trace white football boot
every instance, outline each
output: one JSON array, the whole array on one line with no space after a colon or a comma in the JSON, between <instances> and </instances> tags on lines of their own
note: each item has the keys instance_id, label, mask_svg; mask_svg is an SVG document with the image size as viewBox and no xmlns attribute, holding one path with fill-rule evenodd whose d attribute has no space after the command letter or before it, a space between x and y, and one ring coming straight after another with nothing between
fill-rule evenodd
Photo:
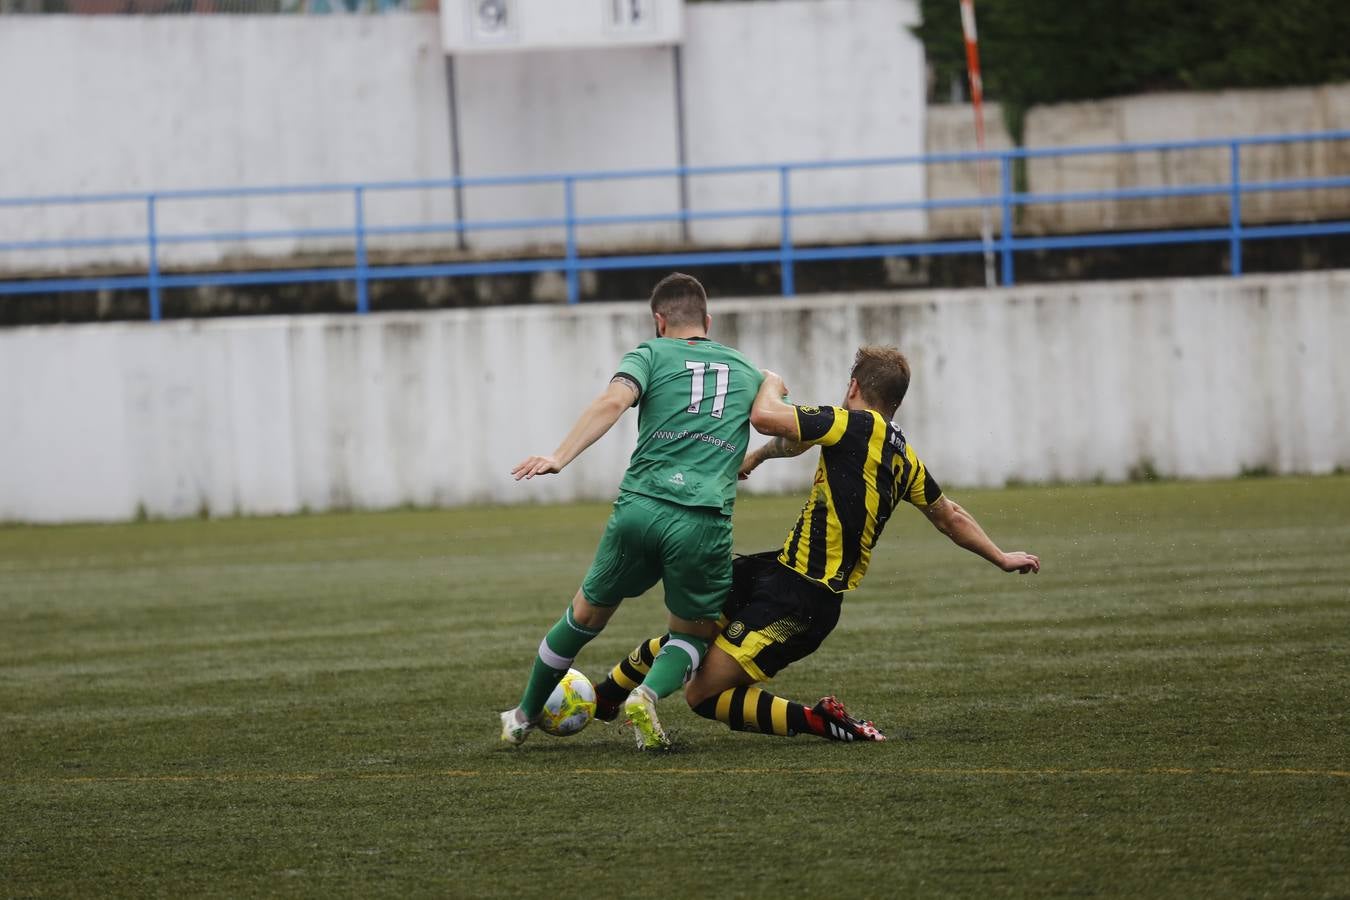
<instances>
[{"instance_id":1,"label":"white football boot","mask_svg":"<svg viewBox=\"0 0 1350 900\"><path fill-rule=\"evenodd\" d=\"M528 721L517 707L500 713L502 744L514 747L523 744L530 733L535 728L535 724Z\"/></svg>"}]
</instances>

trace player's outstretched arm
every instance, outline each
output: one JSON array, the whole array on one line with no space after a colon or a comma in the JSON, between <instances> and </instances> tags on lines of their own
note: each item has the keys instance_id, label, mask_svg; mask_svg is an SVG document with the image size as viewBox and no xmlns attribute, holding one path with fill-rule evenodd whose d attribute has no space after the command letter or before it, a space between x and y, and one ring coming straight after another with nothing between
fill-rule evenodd
<instances>
[{"instance_id":1,"label":"player's outstretched arm","mask_svg":"<svg viewBox=\"0 0 1350 900\"><path fill-rule=\"evenodd\" d=\"M795 442L800 436L795 406L784 401L788 392L782 378L769 370L763 370L764 378L751 409L750 421L754 428L763 435L787 438Z\"/></svg>"},{"instance_id":2,"label":"player's outstretched arm","mask_svg":"<svg viewBox=\"0 0 1350 900\"><path fill-rule=\"evenodd\" d=\"M745 480L761 464L770 459L797 457L813 446L783 437L776 437L748 453L745 457L738 473L740 480Z\"/></svg>"},{"instance_id":3,"label":"player's outstretched arm","mask_svg":"<svg viewBox=\"0 0 1350 900\"><path fill-rule=\"evenodd\" d=\"M1037 556L1021 551L1005 553L990 539L976 520L958 504L944 496L922 510L934 526L956 544L982 557L1006 572L1017 572L1023 574L1040 572L1040 561Z\"/></svg>"},{"instance_id":4,"label":"player's outstretched arm","mask_svg":"<svg viewBox=\"0 0 1350 900\"><path fill-rule=\"evenodd\" d=\"M586 407L567 435L550 456L529 456L511 470L516 481L541 475L559 472L593 443L607 433L637 398L637 392L629 382L617 378Z\"/></svg>"}]
</instances>

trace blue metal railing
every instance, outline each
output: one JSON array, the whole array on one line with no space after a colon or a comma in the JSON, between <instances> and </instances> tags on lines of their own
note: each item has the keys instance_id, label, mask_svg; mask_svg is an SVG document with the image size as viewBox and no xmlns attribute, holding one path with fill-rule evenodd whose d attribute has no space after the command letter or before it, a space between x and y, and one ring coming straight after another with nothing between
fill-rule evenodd
<instances>
[{"instance_id":1,"label":"blue metal railing","mask_svg":"<svg viewBox=\"0 0 1350 900\"><path fill-rule=\"evenodd\" d=\"M161 319L163 290L184 287L340 282L355 283L357 313L368 313L370 281L555 271L565 274L569 303L580 300L580 275L583 271L777 262L784 296L794 294L796 262L983 252L985 245L978 239L800 247L794 238L793 219L810 216L990 207L1000 213L1001 228L992 245L999 255L1002 284L1014 284L1016 252L1205 242L1228 243L1231 275L1241 275L1243 241L1350 234L1350 220L1256 226L1243 225L1242 200L1247 193L1350 188L1350 175L1251 182L1241 179L1243 147L1350 140L1350 130L1314 133L1207 140L932 154L918 156L443 179L0 198L0 208L139 203L145 207L145 233L0 242L0 252L139 246L148 254L145 274L0 281L0 296L118 289L147 291L151 320ZM1220 183L1034 194L1015 190L1015 164L1021 160L1201 149L1226 149L1229 155L1229 179ZM825 205L792 205L792 175L799 172L886 166L997 162L1000 190L994 196ZM577 215L578 185L626 180L750 174L777 174L777 206L623 214ZM1020 237L1014 231L1015 210L1036 205L1208 196L1226 197L1229 215L1226 227L1195 228ZM375 193L557 184L561 189L560 217L444 221L374 226L367 224L368 198ZM352 199L352 224L321 228L165 233L158 226L164 204L183 201L344 194ZM776 219L780 236L776 248L583 256L579 250L578 230L587 227L726 220L733 219ZM167 273L161 270L161 246L275 239L350 239L353 262L351 266L222 272ZM395 265L371 265L368 250L369 238L529 229L561 229L563 256Z\"/></svg>"}]
</instances>

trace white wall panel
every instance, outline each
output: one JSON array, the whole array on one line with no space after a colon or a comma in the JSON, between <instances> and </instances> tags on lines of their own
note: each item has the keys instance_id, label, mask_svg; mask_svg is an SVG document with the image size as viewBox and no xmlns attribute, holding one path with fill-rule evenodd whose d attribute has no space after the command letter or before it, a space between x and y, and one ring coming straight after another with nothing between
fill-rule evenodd
<instances>
[{"instance_id":1,"label":"white wall panel","mask_svg":"<svg viewBox=\"0 0 1350 900\"><path fill-rule=\"evenodd\" d=\"M0 33L0 84L41 86L0 91L0 119L7 138L0 143L0 197L450 177L451 167L444 64L435 16L372 17L204 16L58 16L8 17ZM166 233L346 227L354 223L351 194L163 202L159 226ZM0 241L122 235L139 238L147 229L143 202L0 210ZM320 239L165 245L161 257L167 263L211 263L240 254L283 256L302 251L352 247L350 239ZM143 263L144 247L0 253L0 268L72 268L98 260ZM452 218L452 195L447 192L393 194L372 200L370 224Z\"/></svg>"},{"instance_id":2,"label":"white wall panel","mask_svg":"<svg viewBox=\"0 0 1350 900\"><path fill-rule=\"evenodd\" d=\"M769 3L713 3L689 5L686 10L687 38L684 52L690 165L707 165L922 155L924 141L925 83L923 47L908 29L919 22L917 4L908 0L785 0ZM921 166L883 168L835 169L793 174L791 188L794 205L834 205L924 199L925 182ZM800 240L834 242L921 234L926 226L923 212L801 218L792 225ZM698 209L777 207L779 195L776 172L765 175L717 175L696 177L690 184L691 207ZM780 230L776 218L696 223L693 235L702 242L776 244Z\"/></svg>"},{"instance_id":3,"label":"white wall panel","mask_svg":"<svg viewBox=\"0 0 1350 900\"><path fill-rule=\"evenodd\" d=\"M1321 132L1342 129L1350 118L1350 83L1293 88L1152 94L1032 108L1026 116L1025 143L1031 147L1182 141L1261 135ZM1032 193L1047 193L1226 184L1230 179L1230 153L1227 147L1037 159L1029 160L1027 176ZM1025 210L1022 227L1035 233L1228 224L1229 198L1225 193L1210 196L1177 196L1108 203L1076 203L1032 206ZM1240 151L1241 178L1248 182L1344 177L1350 170L1350 140L1247 146ZM1242 197L1243 222L1249 224L1343 218L1350 214L1350 188L1326 188L1317 190L1250 192ZM935 197L941 195L937 183L929 183ZM939 116L947 118L960 114L954 111Z\"/></svg>"},{"instance_id":4,"label":"white wall panel","mask_svg":"<svg viewBox=\"0 0 1350 900\"><path fill-rule=\"evenodd\" d=\"M583 406L604 387L623 353L651 334L643 304L598 304L575 307L28 328L0 331L0 521L128 520L140 510L158 516L255 514L350 508L607 499L613 495L632 448L637 417L631 414L560 476L516 484L510 466L531 453L551 453ZM841 400L854 350L862 342L896 344L910 355L915 378L898 420L942 484L1123 480L1146 466L1166 476L1212 478L1261 469L1282 473L1325 473L1350 466L1350 336L1350 271L1300 275L1048 286L995 290L724 301L714 305L714 335L785 376L795 401L820 404ZM809 456L764 466L746 487L750 490L802 490L814 463Z\"/></svg>"},{"instance_id":5,"label":"white wall panel","mask_svg":"<svg viewBox=\"0 0 1350 900\"><path fill-rule=\"evenodd\" d=\"M471 177L584 171L674 167L678 163L673 59L670 47L599 49L464 56L455 59L463 173ZM580 216L678 212L678 182L673 178L655 180L583 182L576 185L576 211ZM564 213L563 189L560 182L530 186L473 186L465 189L465 216L471 220L561 218ZM577 234L582 248L653 245L673 240L679 233L678 225L654 223L615 227L586 227ZM562 227L545 229L469 232L468 243L475 248L521 248L536 245L563 245Z\"/></svg>"}]
</instances>

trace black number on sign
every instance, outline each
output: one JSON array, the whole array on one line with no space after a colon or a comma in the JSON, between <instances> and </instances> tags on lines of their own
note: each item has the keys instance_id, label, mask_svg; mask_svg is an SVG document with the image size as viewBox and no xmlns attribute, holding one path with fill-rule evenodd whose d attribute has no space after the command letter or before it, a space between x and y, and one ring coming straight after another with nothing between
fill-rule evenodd
<instances>
[{"instance_id":1,"label":"black number on sign","mask_svg":"<svg viewBox=\"0 0 1350 900\"><path fill-rule=\"evenodd\" d=\"M483 28L490 30L499 30L506 24L507 14L505 3L500 0L482 0L478 7L478 15Z\"/></svg>"},{"instance_id":2,"label":"black number on sign","mask_svg":"<svg viewBox=\"0 0 1350 900\"><path fill-rule=\"evenodd\" d=\"M612 24L617 27L630 27L639 25L645 18L644 0L611 0L611 14Z\"/></svg>"}]
</instances>

